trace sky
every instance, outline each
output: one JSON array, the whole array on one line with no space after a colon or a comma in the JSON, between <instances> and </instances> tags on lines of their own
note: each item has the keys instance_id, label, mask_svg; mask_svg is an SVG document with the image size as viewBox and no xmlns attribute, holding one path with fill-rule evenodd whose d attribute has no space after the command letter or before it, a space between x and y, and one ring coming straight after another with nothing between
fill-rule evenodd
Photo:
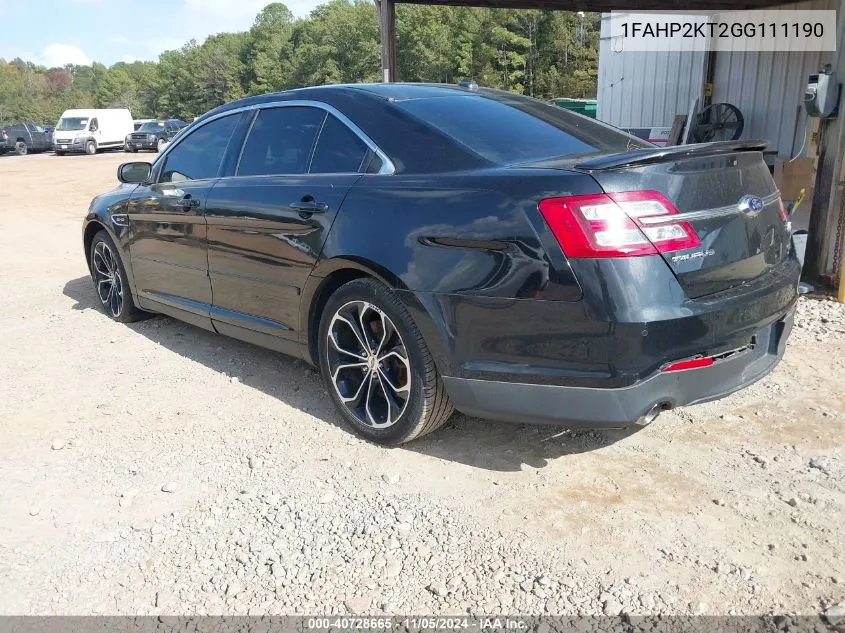
<instances>
[{"instance_id":1,"label":"sky","mask_svg":"<svg viewBox=\"0 0 845 633\"><path fill-rule=\"evenodd\" d=\"M155 60L162 51L180 47L192 37L201 43L209 34L247 30L252 24L256 15L271 0L0 0L0 13L4 26L0 44L0 57L9 60L17 57L50 67L68 64L88 64L95 61L110 65L120 61ZM307 15L322 0L288 0L284 3L298 17Z\"/></svg>"}]
</instances>

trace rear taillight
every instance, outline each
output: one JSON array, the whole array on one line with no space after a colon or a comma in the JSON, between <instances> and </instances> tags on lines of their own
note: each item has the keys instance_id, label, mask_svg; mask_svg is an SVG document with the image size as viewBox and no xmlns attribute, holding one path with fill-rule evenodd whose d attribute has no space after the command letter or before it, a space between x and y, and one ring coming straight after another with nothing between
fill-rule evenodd
<instances>
[{"instance_id":1,"label":"rear taillight","mask_svg":"<svg viewBox=\"0 0 845 633\"><path fill-rule=\"evenodd\" d=\"M700 240L694 229L688 222L672 220L672 216L680 214L678 210L664 195L654 191L636 191L622 193L600 194L543 199L539 204L540 211L567 256L577 258L623 257L649 255L672 252L700 246Z\"/></svg>"},{"instance_id":2,"label":"rear taillight","mask_svg":"<svg viewBox=\"0 0 845 633\"><path fill-rule=\"evenodd\" d=\"M8 139L8 133L4 130L0 130L0 136L5 139Z\"/></svg>"}]
</instances>

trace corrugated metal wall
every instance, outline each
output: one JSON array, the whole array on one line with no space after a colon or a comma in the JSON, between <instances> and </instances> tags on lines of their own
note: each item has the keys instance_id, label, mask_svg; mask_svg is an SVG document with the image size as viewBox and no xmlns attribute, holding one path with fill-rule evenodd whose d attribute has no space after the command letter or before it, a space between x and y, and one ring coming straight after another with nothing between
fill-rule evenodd
<instances>
[{"instance_id":1,"label":"corrugated metal wall","mask_svg":"<svg viewBox=\"0 0 845 633\"><path fill-rule=\"evenodd\" d=\"M611 39L609 13L602 16L597 97L597 117L618 127L670 127L677 113L688 113L694 99L700 96L704 75L705 53L692 51L667 53L663 52L627 52L620 50L621 40Z\"/></svg>"},{"instance_id":2,"label":"corrugated metal wall","mask_svg":"<svg viewBox=\"0 0 845 633\"><path fill-rule=\"evenodd\" d=\"M806 129L806 115L802 107L803 90L809 75L817 71L822 63L831 60L832 54L814 51L802 52L727 52L721 51L716 54L713 103L728 102L738 107L746 120L743 138L763 138L771 141L770 149L776 149L781 157L789 157L800 151ZM792 5L785 5L783 9L838 9L839 0L813 0Z\"/></svg>"},{"instance_id":3,"label":"corrugated metal wall","mask_svg":"<svg viewBox=\"0 0 845 633\"><path fill-rule=\"evenodd\" d=\"M804 86L809 75L831 58L832 53L810 52L720 52L715 55L713 103L728 102L738 107L746 120L742 138L765 138L782 157L792 156L800 150L805 132L806 118L801 105ZM699 96L703 80L705 54L689 52L653 53L613 51L614 42L609 38L609 20L603 19L598 84L598 118L620 127L670 126L676 114L688 112L693 99ZM782 7L806 9L838 9L839 0L812 0Z\"/></svg>"}]
</instances>

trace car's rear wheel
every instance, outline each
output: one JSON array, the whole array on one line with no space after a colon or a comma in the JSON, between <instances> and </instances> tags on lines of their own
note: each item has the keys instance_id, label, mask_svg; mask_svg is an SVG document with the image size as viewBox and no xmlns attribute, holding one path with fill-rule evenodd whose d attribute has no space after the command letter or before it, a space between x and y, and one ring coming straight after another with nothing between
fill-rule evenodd
<instances>
[{"instance_id":1,"label":"car's rear wheel","mask_svg":"<svg viewBox=\"0 0 845 633\"><path fill-rule=\"evenodd\" d=\"M330 395L346 421L358 434L372 441L386 445L401 444L436 430L451 416L453 408L428 349L418 329L405 308L393 292L373 280L355 280L343 286L332 295L324 308L319 331L319 353L322 375Z\"/></svg>"},{"instance_id":2,"label":"car's rear wheel","mask_svg":"<svg viewBox=\"0 0 845 633\"><path fill-rule=\"evenodd\" d=\"M18 141L16 144L16 151L18 155L23 156L28 153L28 147L26 143L22 141Z\"/></svg>"},{"instance_id":3,"label":"car's rear wheel","mask_svg":"<svg viewBox=\"0 0 845 633\"><path fill-rule=\"evenodd\" d=\"M89 140L85 146L85 153L89 155L94 155L97 151L97 146L94 140Z\"/></svg>"},{"instance_id":4,"label":"car's rear wheel","mask_svg":"<svg viewBox=\"0 0 845 633\"><path fill-rule=\"evenodd\" d=\"M96 292L106 314L115 321L122 322L131 322L142 318L146 314L135 307L125 272L116 247L110 236L104 229L97 233L92 241L90 255L90 270Z\"/></svg>"}]
</instances>

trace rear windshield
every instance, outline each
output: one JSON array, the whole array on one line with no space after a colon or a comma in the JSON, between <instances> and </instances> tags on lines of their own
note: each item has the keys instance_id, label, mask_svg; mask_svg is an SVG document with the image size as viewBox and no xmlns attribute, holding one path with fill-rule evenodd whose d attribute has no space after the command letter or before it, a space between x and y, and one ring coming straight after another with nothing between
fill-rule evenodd
<instances>
[{"instance_id":1,"label":"rear windshield","mask_svg":"<svg viewBox=\"0 0 845 633\"><path fill-rule=\"evenodd\" d=\"M530 98L506 93L495 92L477 96L462 95L416 99L399 102L398 106L431 126L435 127L488 160L498 164L516 164L554 158L621 152L653 147L648 143L603 123Z\"/></svg>"}]
</instances>

